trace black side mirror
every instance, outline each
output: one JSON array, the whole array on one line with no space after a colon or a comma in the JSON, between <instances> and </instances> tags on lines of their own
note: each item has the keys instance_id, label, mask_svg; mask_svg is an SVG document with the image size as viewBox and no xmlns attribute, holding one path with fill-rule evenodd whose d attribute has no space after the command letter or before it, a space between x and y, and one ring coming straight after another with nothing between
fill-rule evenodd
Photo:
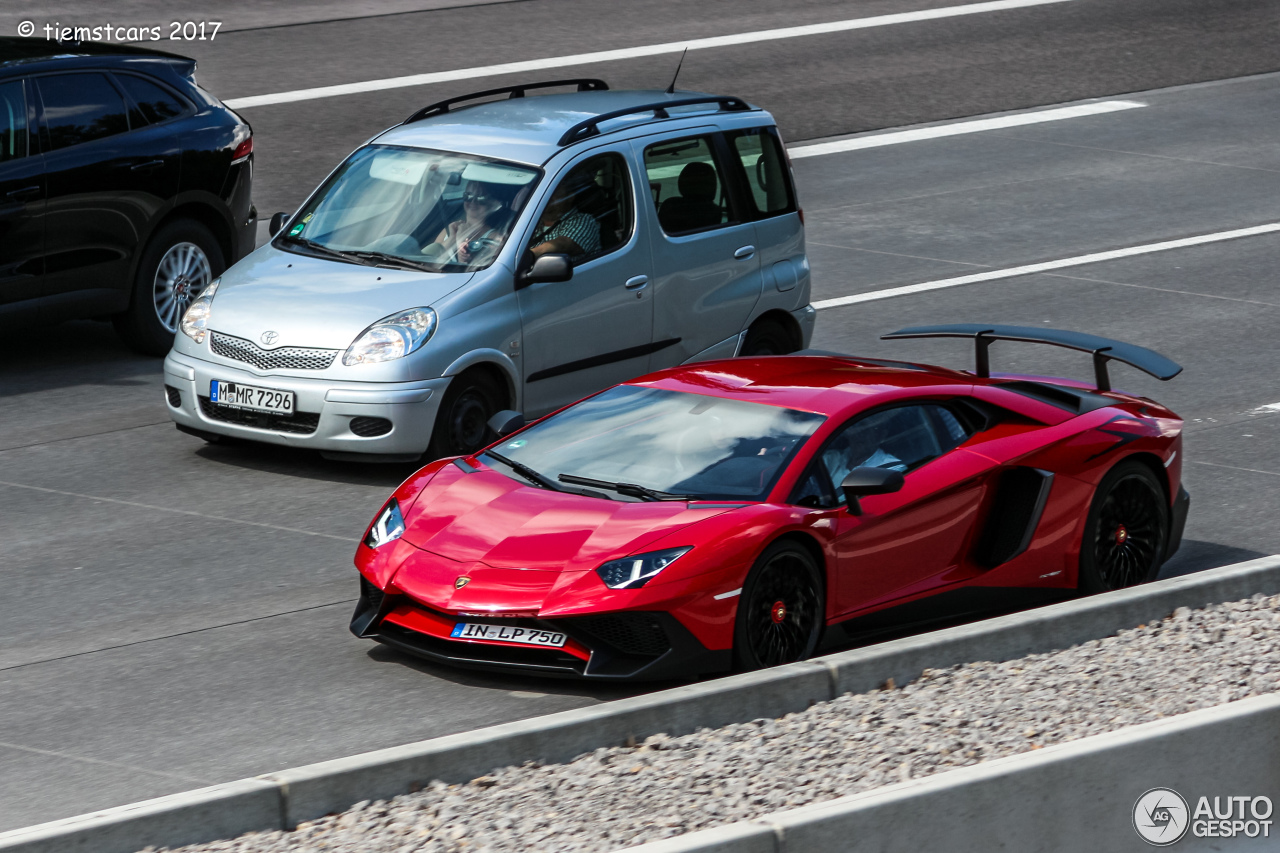
<instances>
[{"instance_id":1,"label":"black side mirror","mask_svg":"<svg viewBox=\"0 0 1280 853\"><path fill-rule=\"evenodd\" d=\"M278 212L272 215L269 224L269 232L271 237L275 237L293 215L286 212Z\"/></svg>"},{"instance_id":2,"label":"black side mirror","mask_svg":"<svg viewBox=\"0 0 1280 853\"><path fill-rule=\"evenodd\" d=\"M901 473L890 469L870 467L861 467L853 470L843 480L840 487L846 498L849 514L862 515L859 498L871 495L894 493L902 489L905 481Z\"/></svg>"},{"instance_id":3,"label":"black side mirror","mask_svg":"<svg viewBox=\"0 0 1280 853\"><path fill-rule=\"evenodd\" d=\"M499 438L504 437L524 426L526 422L522 413L511 410L501 410L488 420L487 425Z\"/></svg>"},{"instance_id":4,"label":"black side mirror","mask_svg":"<svg viewBox=\"0 0 1280 853\"><path fill-rule=\"evenodd\" d=\"M568 255L547 253L536 257L529 266L524 267L524 272L517 276L517 288L525 287L535 283L544 282L561 282L570 280L574 272Z\"/></svg>"}]
</instances>

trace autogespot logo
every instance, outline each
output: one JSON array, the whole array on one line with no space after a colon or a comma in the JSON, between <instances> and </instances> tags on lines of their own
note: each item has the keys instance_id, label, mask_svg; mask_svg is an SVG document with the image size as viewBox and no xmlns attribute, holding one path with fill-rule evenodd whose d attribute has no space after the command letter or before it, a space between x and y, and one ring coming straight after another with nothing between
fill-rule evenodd
<instances>
[{"instance_id":1,"label":"autogespot logo","mask_svg":"<svg viewBox=\"0 0 1280 853\"><path fill-rule=\"evenodd\" d=\"M1154 788L1144 793L1135 804L1133 812L1133 825L1143 840L1155 846L1168 846L1180 840L1187 833L1189 818L1187 803L1177 792L1167 788Z\"/></svg>"}]
</instances>

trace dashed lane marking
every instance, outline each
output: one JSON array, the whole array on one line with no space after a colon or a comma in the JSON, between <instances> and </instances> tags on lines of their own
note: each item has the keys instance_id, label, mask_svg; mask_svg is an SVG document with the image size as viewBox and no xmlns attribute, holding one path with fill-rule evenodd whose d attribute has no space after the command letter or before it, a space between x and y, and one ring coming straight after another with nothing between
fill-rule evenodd
<instances>
[{"instance_id":1,"label":"dashed lane marking","mask_svg":"<svg viewBox=\"0 0 1280 853\"><path fill-rule=\"evenodd\" d=\"M813 308L820 310L990 281L1023 276L1060 269L1218 242L1261 235L1280 231L1280 222L1130 247L998 270L867 292L813 302Z\"/></svg>"},{"instance_id":2,"label":"dashed lane marking","mask_svg":"<svg viewBox=\"0 0 1280 853\"><path fill-rule=\"evenodd\" d=\"M230 99L223 101L231 109L241 109L360 93L551 69L677 53L684 51L724 47L916 22L1070 2L1075 0L996 0L985 2L750 32L570 55L427 73Z\"/></svg>"},{"instance_id":3,"label":"dashed lane marking","mask_svg":"<svg viewBox=\"0 0 1280 853\"><path fill-rule=\"evenodd\" d=\"M788 147L788 153L792 160L802 158L953 136L1104 114L1146 107L1145 102L1114 100L981 119L958 121L952 123L819 143Z\"/></svg>"}]
</instances>

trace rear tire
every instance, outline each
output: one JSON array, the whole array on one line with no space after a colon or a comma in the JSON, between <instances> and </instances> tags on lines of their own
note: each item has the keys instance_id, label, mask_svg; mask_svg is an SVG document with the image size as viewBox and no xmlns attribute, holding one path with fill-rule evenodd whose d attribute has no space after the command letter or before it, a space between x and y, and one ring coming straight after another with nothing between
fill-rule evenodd
<instances>
[{"instance_id":1,"label":"rear tire","mask_svg":"<svg viewBox=\"0 0 1280 853\"><path fill-rule=\"evenodd\" d=\"M766 320L755 323L749 330L738 355L744 357L788 354L795 349L790 334L777 322Z\"/></svg>"},{"instance_id":2,"label":"rear tire","mask_svg":"<svg viewBox=\"0 0 1280 853\"><path fill-rule=\"evenodd\" d=\"M1086 521L1079 562L1079 588L1086 594L1120 589L1155 580L1162 564L1169 536L1169 507L1162 487L1150 469L1138 461L1126 461L1117 465L1105 475L1095 492Z\"/></svg>"},{"instance_id":3,"label":"rear tire","mask_svg":"<svg viewBox=\"0 0 1280 853\"><path fill-rule=\"evenodd\" d=\"M505 395L489 373L482 371L472 370L455 377L448 386L437 414L432 436L426 455L431 459L471 454L492 442L497 437L488 427L488 420L501 409Z\"/></svg>"},{"instance_id":4,"label":"rear tire","mask_svg":"<svg viewBox=\"0 0 1280 853\"><path fill-rule=\"evenodd\" d=\"M813 558L803 546L788 540L770 545L755 562L744 583L735 620L734 656L738 668L750 670L790 663L809 657L816 648L825 623L825 605L821 575Z\"/></svg>"},{"instance_id":5,"label":"rear tire","mask_svg":"<svg viewBox=\"0 0 1280 853\"><path fill-rule=\"evenodd\" d=\"M117 332L130 347L146 355L163 356L170 350L182 316L188 306L224 269L224 258L216 239L207 228L194 220L178 219L161 226L144 249L139 263L129 310L112 318Z\"/></svg>"}]
</instances>

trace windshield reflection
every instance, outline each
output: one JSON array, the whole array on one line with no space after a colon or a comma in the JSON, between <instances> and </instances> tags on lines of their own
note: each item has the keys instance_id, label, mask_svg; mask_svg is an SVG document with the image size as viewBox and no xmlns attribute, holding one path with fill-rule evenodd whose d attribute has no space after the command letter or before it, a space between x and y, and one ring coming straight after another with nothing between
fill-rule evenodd
<instances>
[{"instance_id":1,"label":"windshield reflection","mask_svg":"<svg viewBox=\"0 0 1280 853\"><path fill-rule=\"evenodd\" d=\"M397 265L436 272L469 272L487 267L495 260L541 172L534 168L448 152L373 145L357 150L298 215L286 232L277 237L277 246L297 245L341 252L358 262Z\"/></svg>"},{"instance_id":2,"label":"windshield reflection","mask_svg":"<svg viewBox=\"0 0 1280 853\"><path fill-rule=\"evenodd\" d=\"M660 389L621 385L582 402L522 432L495 448L499 453L551 478L564 474L614 483L634 484L648 490L700 498L762 500L794 453L825 419L821 415L762 404ZM640 501L642 495L622 495Z\"/></svg>"}]
</instances>

